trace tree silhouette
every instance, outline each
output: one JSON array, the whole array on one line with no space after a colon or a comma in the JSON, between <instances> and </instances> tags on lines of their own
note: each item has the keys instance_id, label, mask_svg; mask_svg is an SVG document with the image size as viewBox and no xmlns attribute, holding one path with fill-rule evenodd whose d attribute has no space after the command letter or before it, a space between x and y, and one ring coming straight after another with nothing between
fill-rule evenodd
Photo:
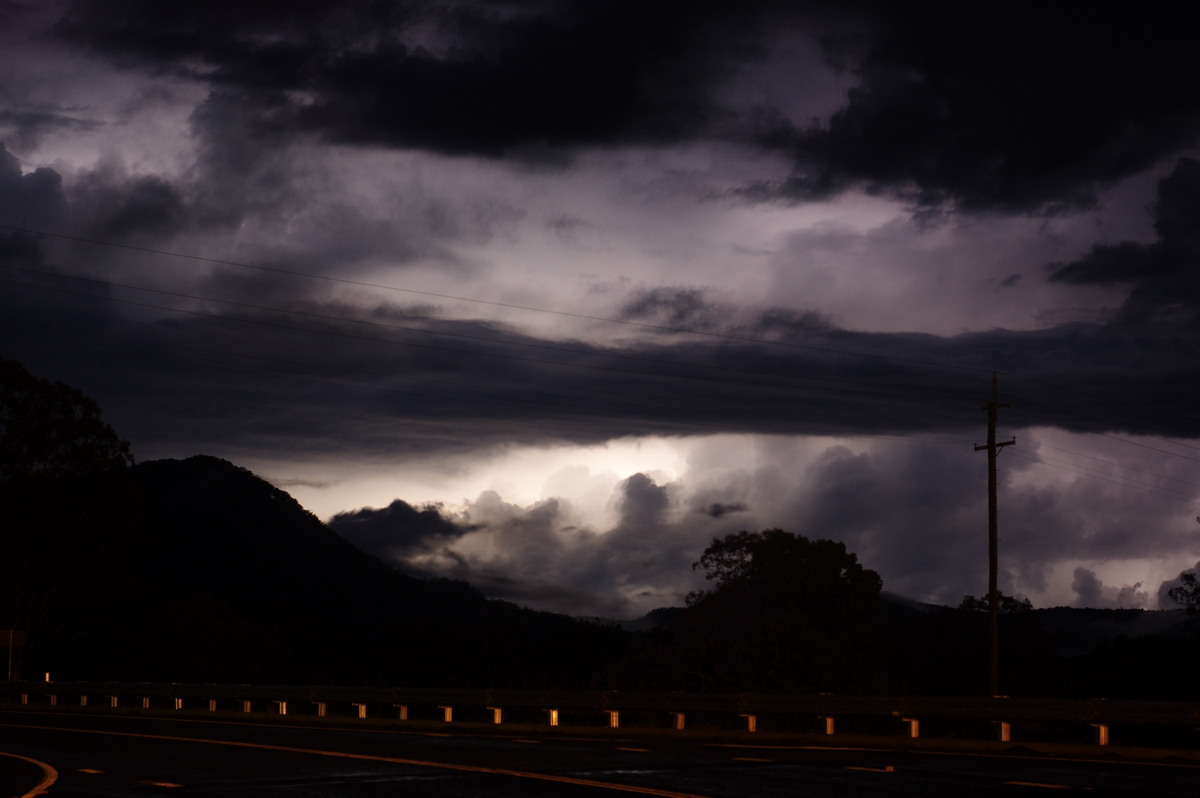
<instances>
[{"instance_id":1,"label":"tree silhouette","mask_svg":"<svg viewBox=\"0 0 1200 798\"><path fill-rule=\"evenodd\" d=\"M883 661L879 632L881 579L876 572L863 568L841 542L813 540L775 528L760 532L740 532L712 541L693 568L702 569L715 587L689 595L688 606L668 642L639 651L634 657L640 668L648 666L642 684L662 688L719 691L803 692L820 691L874 691L882 685Z\"/></svg>"},{"instance_id":2,"label":"tree silhouette","mask_svg":"<svg viewBox=\"0 0 1200 798\"><path fill-rule=\"evenodd\" d=\"M131 488L126 469L133 462L128 447L102 419L96 402L74 388L34 377L18 362L0 359L0 627L26 631L27 653L52 642L66 620L59 612L90 592L102 589L109 566L124 554L132 543L138 513L132 510Z\"/></svg>"},{"instance_id":3,"label":"tree silhouette","mask_svg":"<svg viewBox=\"0 0 1200 798\"><path fill-rule=\"evenodd\" d=\"M1032 611L1033 607L1030 599L1020 599L998 592L998 612L1002 614L1012 614ZM988 595L977 597L966 594L958 606L959 610L975 612L989 612L989 607Z\"/></svg>"},{"instance_id":4,"label":"tree silhouette","mask_svg":"<svg viewBox=\"0 0 1200 798\"><path fill-rule=\"evenodd\" d=\"M62 383L54 383L34 377L18 362L0 358L0 482L27 477L73 477L121 470L134 463L127 444L102 419L97 403L76 389Z\"/></svg>"},{"instance_id":5,"label":"tree silhouette","mask_svg":"<svg viewBox=\"0 0 1200 798\"><path fill-rule=\"evenodd\" d=\"M1196 614L1200 608L1200 579L1195 571L1189 572L1185 571L1178 576L1182 584L1168 589L1168 595L1171 600L1185 608L1189 614Z\"/></svg>"}]
</instances>

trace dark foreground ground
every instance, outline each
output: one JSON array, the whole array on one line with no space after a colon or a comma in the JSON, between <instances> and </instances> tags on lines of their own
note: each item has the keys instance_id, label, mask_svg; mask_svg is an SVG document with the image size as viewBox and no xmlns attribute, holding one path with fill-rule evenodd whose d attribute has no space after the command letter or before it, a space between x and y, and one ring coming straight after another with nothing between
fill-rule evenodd
<instances>
[{"instance_id":1,"label":"dark foreground ground","mask_svg":"<svg viewBox=\"0 0 1200 798\"><path fill-rule=\"evenodd\" d=\"M160 718L19 710L0 712L0 796L49 796L228 795L345 798L365 796L564 796L647 795L674 798L709 796L713 798L921 795L928 796L1071 794L1138 796L1195 796L1200 778L1200 760L1168 755L1153 761L1136 761L1119 749L1051 753L1018 748L924 751L872 746L860 740L851 745L804 745L775 738L725 740L659 735L629 735L609 730L508 731L502 734L470 729L409 731L202 719Z\"/></svg>"}]
</instances>

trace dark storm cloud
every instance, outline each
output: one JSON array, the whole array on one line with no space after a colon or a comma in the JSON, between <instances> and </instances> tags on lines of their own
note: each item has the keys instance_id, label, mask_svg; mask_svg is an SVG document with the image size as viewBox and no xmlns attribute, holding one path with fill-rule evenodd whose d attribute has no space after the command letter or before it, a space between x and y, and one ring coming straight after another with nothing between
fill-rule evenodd
<instances>
[{"instance_id":1,"label":"dark storm cloud","mask_svg":"<svg viewBox=\"0 0 1200 798\"><path fill-rule=\"evenodd\" d=\"M953 604L985 578L985 563L979 556L979 539L963 531L978 528L982 498L978 487L981 475L982 458L964 447L884 444L859 453L843 445L830 446L795 478L789 502L777 513L810 537L841 540L868 565L883 574L888 589L912 596L922 595ZM919 534L919 545L912 535Z\"/></svg>"},{"instance_id":2,"label":"dark storm cloud","mask_svg":"<svg viewBox=\"0 0 1200 798\"><path fill-rule=\"evenodd\" d=\"M61 176L53 169L42 167L28 173L24 172L18 159L0 141L0 217L16 226L36 226L59 221L65 209L65 203Z\"/></svg>"},{"instance_id":3,"label":"dark storm cloud","mask_svg":"<svg viewBox=\"0 0 1200 798\"><path fill-rule=\"evenodd\" d=\"M51 317L58 325L34 340L18 341L33 369L48 350L57 362L55 377L77 384L123 417L113 421L132 440L210 442L279 451L374 452L462 450L512 441L594 443L630 435L748 432L803 434L888 434L980 428L979 404L989 389L988 370L1002 371L1002 388L1014 401L1005 418L1010 426L1057 426L1071 430L1198 436L1200 424L1188 386L1200 382L1196 339L1171 328L1160 333L1082 325L1032 332L997 331L948 337L795 330L771 343L714 337L669 343L630 343L621 348L547 340L487 323L431 319L381 322L350 307L295 301L287 311L190 302L53 276L5 270L14 285L0 299L6 319L43 328ZM115 300L188 308L153 319L118 321L113 313L127 309ZM169 423L157 408L172 407ZM155 392L143 393L152 373Z\"/></svg>"},{"instance_id":4,"label":"dark storm cloud","mask_svg":"<svg viewBox=\"0 0 1200 798\"><path fill-rule=\"evenodd\" d=\"M328 523L333 530L362 550L385 560L402 557L427 548L438 546L457 539L468 533L470 528L461 526L444 517L437 507L416 508L401 500L396 500L384 509L365 508L355 511L336 514Z\"/></svg>"},{"instance_id":5,"label":"dark storm cloud","mask_svg":"<svg viewBox=\"0 0 1200 798\"><path fill-rule=\"evenodd\" d=\"M1148 168L1199 141L1200 102L1188 78L1200 71L1187 4L1152 5L1007 2L848 3L694 2L684 7L662 0L487 3L264 2L186 5L138 0L118 4L80 0L55 29L65 40L131 68L204 82L220 98L207 125L219 124L247 139L286 139L306 131L340 143L569 163L547 152L591 146L679 142L720 135L796 154L792 175L760 182L742 193L754 198L819 198L855 185L900 194L920 204L1022 211L1062 210L1090 205L1099 189ZM841 108L827 119L790 119L781 99L720 100L722 83L747 66L770 72L768 39L790 30L821 40L828 64L856 78ZM783 84L805 86L803 75L792 75Z\"/></svg>"},{"instance_id":6,"label":"dark storm cloud","mask_svg":"<svg viewBox=\"0 0 1200 798\"><path fill-rule=\"evenodd\" d=\"M1200 71L1200 55L1192 42L1194 11L1188 4L1158 4L1039 2L850 3L865 14L848 13L826 32L825 47L831 63L847 65L861 82L849 92L847 104L826 122L777 120L765 141L797 152L797 170L789 180L753 189L760 196L822 197L854 183L889 192L900 190L918 204L953 202L964 208L1016 211L1065 209L1093 204L1098 189L1142 171L1196 143L1200 127L1200 98L1191 88L1191 77Z\"/></svg>"},{"instance_id":7,"label":"dark storm cloud","mask_svg":"<svg viewBox=\"0 0 1200 798\"><path fill-rule=\"evenodd\" d=\"M176 186L161 178L151 175L129 177L115 174L102 168L89 173L77 182L72 193L73 203L83 217L77 220L86 234L103 240L136 241L172 234L184 225L185 202Z\"/></svg>"},{"instance_id":8,"label":"dark storm cloud","mask_svg":"<svg viewBox=\"0 0 1200 798\"><path fill-rule=\"evenodd\" d=\"M1114 245L1098 244L1082 259L1068 264L1055 264L1051 268L1050 280L1078 284L1125 284L1133 287L1121 311L1120 323L1140 325L1157 322L1181 322L1196 330L1200 325L1200 161L1184 158L1178 161L1172 173L1159 182L1154 225L1160 240L1150 244L1123 242Z\"/></svg>"},{"instance_id":9,"label":"dark storm cloud","mask_svg":"<svg viewBox=\"0 0 1200 798\"><path fill-rule=\"evenodd\" d=\"M736 502L734 503L713 503L697 511L715 519L719 519L731 514L742 513L748 509L744 503Z\"/></svg>"},{"instance_id":10,"label":"dark storm cloud","mask_svg":"<svg viewBox=\"0 0 1200 798\"><path fill-rule=\"evenodd\" d=\"M713 318L715 308L707 299L703 290L696 288L656 288L641 293L621 307L618 313L619 319L675 328L679 327L701 330L712 329L717 323L717 319Z\"/></svg>"},{"instance_id":11,"label":"dark storm cloud","mask_svg":"<svg viewBox=\"0 0 1200 798\"><path fill-rule=\"evenodd\" d=\"M103 126L99 122L52 110L24 108L25 109L0 109L0 139L11 143L15 149L22 151L34 148L45 135L56 132L84 132L96 130Z\"/></svg>"},{"instance_id":12,"label":"dark storm cloud","mask_svg":"<svg viewBox=\"0 0 1200 798\"><path fill-rule=\"evenodd\" d=\"M341 142L429 149L446 153L500 155L527 147L593 145L629 141L672 141L692 135L711 120L706 91L728 61L754 52L747 35L757 16L752 7L729 8L720 3L692 3L682 15L677 5L659 0L609 3L391 3L343 2L206 4L185 8L148 1L126 3L78 2L57 29L68 40L137 68L186 75L229 91L271 96L275 101L256 107L253 124L259 131L311 130Z\"/></svg>"}]
</instances>

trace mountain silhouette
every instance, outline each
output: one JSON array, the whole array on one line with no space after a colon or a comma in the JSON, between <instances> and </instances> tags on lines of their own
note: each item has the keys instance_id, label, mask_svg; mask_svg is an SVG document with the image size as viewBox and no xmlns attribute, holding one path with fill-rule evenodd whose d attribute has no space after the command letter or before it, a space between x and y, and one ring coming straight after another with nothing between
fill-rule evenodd
<instances>
[{"instance_id":1,"label":"mountain silhouette","mask_svg":"<svg viewBox=\"0 0 1200 798\"><path fill-rule=\"evenodd\" d=\"M243 468L215 457L198 456L182 460L147 461L129 469L148 531L141 545L104 579L107 589L92 597L93 606L75 609L74 632L49 658L63 676L145 680L446 686L591 687L605 662L623 653L624 634L614 627L525 609L485 598L463 582L420 579L397 572L339 537L286 493Z\"/></svg>"}]
</instances>

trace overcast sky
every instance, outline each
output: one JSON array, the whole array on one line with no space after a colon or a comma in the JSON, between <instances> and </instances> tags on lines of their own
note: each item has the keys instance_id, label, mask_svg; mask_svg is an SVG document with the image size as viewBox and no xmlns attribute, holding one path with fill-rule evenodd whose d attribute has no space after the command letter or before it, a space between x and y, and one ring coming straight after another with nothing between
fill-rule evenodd
<instances>
[{"instance_id":1,"label":"overcast sky","mask_svg":"<svg viewBox=\"0 0 1200 798\"><path fill-rule=\"evenodd\" d=\"M0 10L0 354L91 394L140 460L216 454L272 480L358 545L411 571L467 579L490 595L553 611L628 617L681 600L698 582L690 567L713 536L772 527L845 542L894 594L951 604L987 588L986 403L997 371L1000 440L1017 439L1000 454L1000 588L1043 605L1158 607L1163 583L1200 561L1200 99L1193 15L1188 3L544 1L504 2L5 0Z\"/></svg>"}]
</instances>

